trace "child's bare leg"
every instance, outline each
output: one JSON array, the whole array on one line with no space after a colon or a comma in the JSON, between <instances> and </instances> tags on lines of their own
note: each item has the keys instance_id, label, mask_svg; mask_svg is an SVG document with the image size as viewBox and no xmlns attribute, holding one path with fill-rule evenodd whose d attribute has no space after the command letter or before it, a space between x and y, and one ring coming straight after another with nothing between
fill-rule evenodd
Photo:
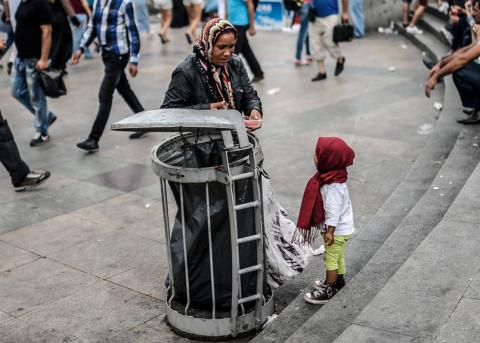
<instances>
[{"instance_id":1,"label":"child's bare leg","mask_svg":"<svg viewBox=\"0 0 480 343\"><path fill-rule=\"evenodd\" d=\"M338 272L337 270L332 270L334 271L327 271L326 274L326 281L328 285L328 286L333 287L335 286L337 280Z\"/></svg>"},{"instance_id":2,"label":"child's bare leg","mask_svg":"<svg viewBox=\"0 0 480 343\"><path fill-rule=\"evenodd\" d=\"M408 25L409 24L409 20L408 15L409 17L409 12L410 4L407 2L403 2L403 23L404 25Z\"/></svg>"}]
</instances>

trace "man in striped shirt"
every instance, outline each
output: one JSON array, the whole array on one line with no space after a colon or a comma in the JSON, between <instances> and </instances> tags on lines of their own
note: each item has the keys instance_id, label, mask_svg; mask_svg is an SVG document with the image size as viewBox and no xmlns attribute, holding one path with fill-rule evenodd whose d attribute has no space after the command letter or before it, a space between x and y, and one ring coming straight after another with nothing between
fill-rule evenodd
<instances>
[{"instance_id":1,"label":"man in striped shirt","mask_svg":"<svg viewBox=\"0 0 480 343\"><path fill-rule=\"evenodd\" d=\"M113 94L116 89L134 113L145 111L130 86L124 70L128 66L129 73L134 78L137 74L137 68L140 45L140 37L135 22L134 6L131 0L95 0L93 8L93 14L84 33L79 48L72 57L72 63L76 65L88 46L97 38L102 49L102 60L105 66L104 74L99 93L99 109L94 123L88 138L84 141L77 144L77 147L90 152L98 151L98 142L107 123L112 104ZM140 138L144 133L138 132L132 134L129 138Z\"/></svg>"}]
</instances>

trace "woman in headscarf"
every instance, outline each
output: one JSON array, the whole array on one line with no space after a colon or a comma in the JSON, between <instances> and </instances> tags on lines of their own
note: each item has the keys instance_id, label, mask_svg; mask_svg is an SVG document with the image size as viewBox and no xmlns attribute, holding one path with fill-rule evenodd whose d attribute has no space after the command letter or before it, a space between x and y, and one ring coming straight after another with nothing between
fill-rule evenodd
<instances>
[{"instance_id":1,"label":"woman in headscarf","mask_svg":"<svg viewBox=\"0 0 480 343\"><path fill-rule=\"evenodd\" d=\"M262 112L262 104L250 81L246 70L240 58L234 54L237 35L237 31L228 21L216 18L209 21L203 27L198 44L194 46L193 53L186 58L174 71L161 108L189 108L201 110L216 109L236 109L249 119L258 121L257 129L261 124Z\"/></svg>"}]
</instances>

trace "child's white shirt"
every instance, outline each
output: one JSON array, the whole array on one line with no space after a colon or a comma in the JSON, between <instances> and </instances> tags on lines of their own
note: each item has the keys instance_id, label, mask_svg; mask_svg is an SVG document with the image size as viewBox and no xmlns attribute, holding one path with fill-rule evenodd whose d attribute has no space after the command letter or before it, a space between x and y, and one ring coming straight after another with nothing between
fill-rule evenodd
<instances>
[{"instance_id":1,"label":"child's white shirt","mask_svg":"<svg viewBox=\"0 0 480 343\"><path fill-rule=\"evenodd\" d=\"M346 183L334 183L330 184L326 184L322 185L320 191L323 201L325 217L325 222L317 227L323 231L325 231L327 226L332 226L336 228L334 234L335 235L351 235L354 231L353 211L349 195L348 187Z\"/></svg>"}]
</instances>

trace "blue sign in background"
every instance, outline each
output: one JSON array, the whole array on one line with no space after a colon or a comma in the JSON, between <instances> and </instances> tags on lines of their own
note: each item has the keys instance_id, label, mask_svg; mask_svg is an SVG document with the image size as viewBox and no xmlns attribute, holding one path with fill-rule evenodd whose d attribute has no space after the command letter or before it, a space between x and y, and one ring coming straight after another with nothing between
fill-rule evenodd
<instances>
[{"instance_id":1,"label":"blue sign in background","mask_svg":"<svg viewBox=\"0 0 480 343\"><path fill-rule=\"evenodd\" d=\"M277 30L281 30L283 26L284 22L284 13L283 4L282 0L261 0L257 7L256 14L255 18L256 26L263 29Z\"/></svg>"}]
</instances>

